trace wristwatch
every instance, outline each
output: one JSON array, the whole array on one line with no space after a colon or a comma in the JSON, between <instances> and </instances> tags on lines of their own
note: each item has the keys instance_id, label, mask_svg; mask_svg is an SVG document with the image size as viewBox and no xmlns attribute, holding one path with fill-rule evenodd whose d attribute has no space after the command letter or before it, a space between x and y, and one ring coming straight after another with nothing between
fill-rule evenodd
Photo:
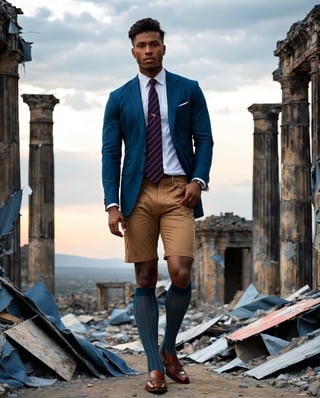
<instances>
[{"instance_id":1,"label":"wristwatch","mask_svg":"<svg viewBox=\"0 0 320 398\"><path fill-rule=\"evenodd\" d=\"M196 178L195 177L192 181L196 182L200 187L202 191L205 191L207 188L207 184L200 180Z\"/></svg>"}]
</instances>

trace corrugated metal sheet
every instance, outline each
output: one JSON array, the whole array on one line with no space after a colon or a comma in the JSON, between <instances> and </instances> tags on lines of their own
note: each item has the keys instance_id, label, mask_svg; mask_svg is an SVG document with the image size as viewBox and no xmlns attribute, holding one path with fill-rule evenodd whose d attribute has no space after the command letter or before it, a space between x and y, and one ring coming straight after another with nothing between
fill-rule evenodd
<instances>
[{"instance_id":1,"label":"corrugated metal sheet","mask_svg":"<svg viewBox=\"0 0 320 398\"><path fill-rule=\"evenodd\" d=\"M207 322L203 323L200 324L192 328L178 334L176 341L176 346L178 346L186 342L199 336L207 330L219 320L221 319L223 315L220 315L216 317Z\"/></svg>"},{"instance_id":2,"label":"corrugated metal sheet","mask_svg":"<svg viewBox=\"0 0 320 398\"><path fill-rule=\"evenodd\" d=\"M245 339L258 334L282 323L286 321L295 317L311 308L320 304L320 298L316 298L310 299L303 300L295 304L288 306L286 306L278 310L276 310L248 325L239 329L227 336L228 339L232 341L241 341Z\"/></svg>"},{"instance_id":3,"label":"corrugated metal sheet","mask_svg":"<svg viewBox=\"0 0 320 398\"><path fill-rule=\"evenodd\" d=\"M226 339L227 338L223 337L213 343L209 346L197 351L187 357L197 362L200 363L203 363L217 355L220 354L228 348L228 344Z\"/></svg>"},{"instance_id":4,"label":"corrugated metal sheet","mask_svg":"<svg viewBox=\"0 0 320 398\"><path fill-rule=\"evenodd\" d=\"M307 341L299 346L285 353L267 361L259 366L256 367L244 373L245 375L252 376L258 379L261 379L279 370L284 369L290 366L298 363L314 356L320 353L320 336L319 336Z\"/></svg>"},{"instance_id":5,"label":"corrugated metal sheet","mask_svg":"<svg viewBox=\"0 0 320 398\"><path fill-rule=\"evenodd\" d=\"M238 368L241 368L248 369L248 367L240 358L236 357L231 361L223 366L219 368L214 369L214 372L219 373L223 373L223 372Z\"/></svg>"}]
</instances>

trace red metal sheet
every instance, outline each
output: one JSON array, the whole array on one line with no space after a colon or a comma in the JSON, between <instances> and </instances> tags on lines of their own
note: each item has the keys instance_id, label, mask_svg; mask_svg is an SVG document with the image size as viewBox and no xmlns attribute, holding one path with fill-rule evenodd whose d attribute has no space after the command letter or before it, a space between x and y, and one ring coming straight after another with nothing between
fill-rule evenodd
<instances>
[{"instance_id":1,"label":"red metal sheet","mask_svg":"<svg viewBox=\"0 0 320 398\"><path fill-rule=\"evenodd\" d=\"M239 329L227 336L228 339L234 341L241 341L247 338L258 334L264 331L280 324L288 320L293 318L302 313L319 304L320 304L320 298L313 299L309 299L303 300L295 304L286 306L280 309L274 311L261 318L246 326Z\"/></svg>"}]
</instances>

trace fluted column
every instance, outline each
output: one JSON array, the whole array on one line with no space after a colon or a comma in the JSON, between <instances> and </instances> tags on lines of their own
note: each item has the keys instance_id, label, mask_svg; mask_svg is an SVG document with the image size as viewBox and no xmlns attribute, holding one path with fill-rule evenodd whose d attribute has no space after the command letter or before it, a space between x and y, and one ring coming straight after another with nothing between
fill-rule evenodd
<instances>
[{"instance_id":1,"label":"fluted column","mask_svg":"<svg viewBox=\"0 0 320 398\"><path fill-rule=\"evenodd\" d=\"M50 292L54 295L54 182L54 166L53 143L53 121L52 117L54 106L60 101L52 95L44 95L24 94L22 97L24 102L27 103L30 109L30 136L29 159L29 184L32 190L29 200L29 247L28 270L28 283L30 287L41 278Z\"/></svg>"},{"instance_id":2,"label":"fluted column","mask_svg":"<svg viewBox=\"0 0 320 398\"><path fill-rule=\"evenodd\" d=\"M284 296L306 284L312 285L312 251L310 189L310 144L308 90L309 74L293 74L289 76L281 76L276 79L281 83L282 95L281 161L281 163L280 239L280 262L281 294Z\"/></svg>"},{"instance_id":3,"label":"fluted column","mask_svg":"<svg viewBox=\"0 0 320 398\"><path fill-rule=\"evenodd\" d=\"M320 108L320 82L319 69L320 65L319 60L319 55L315 53L310 60L311 92L311 131L312 153L312 165L314 173L319 169L320 159ZM319 286L320 280L320 228L319 217L315 217L314 236L315 236L313 244L313 287ZM315 185L312 194L312 201L315 213L319 213L320 209L320 188L318 185L320 181L314 181ZM314 177L319 174L317 173L312 175Z\"/></svg>"},{"instance_id":4,"label":"fluted column","mask_svg":"<svg viewBox=\"0 0 320 398\"><path fill-rule=\"evenodd\" d=\"M311 58L309 63L310 65L311 89L311 100L310 98L311 106L311 132L312 152L311 156L312 164L314 164L317 159L320 155L320 108L320 73L319 69L320 65L318 53Z\"/></svg>"},{"instance_id":5,"label":"fluted column","mask_svg":"<svg viewBox=\"0 0 320 398\"><path fill-rule=\"evenodd\" d=\"M281 108L281 104L253 104L247 109L252 113L254 122L253 159L253 217L252 232L253 236L252 247L253 281L258 291L264 294L279 294L279 280L280 276L279 267L279 178L278 141L278 119Z\"/></svg>"},{"instance_id":6,"label":"fluted column","mask_svg":"<svg viewBox=\"0 0 320 398\"><path fill-rule=\"evenodd\" d=\"M18 47L17 41L12 36L8 34L8 22L9 16L0 8L0 114L0 206L3 206L13 193L21 190L20 163L20 153L18 112L18 82L19 78L18 69L19 64L22 58L22 54ZM1 264L5 272L16 286L20 287L20 220L18 219L15 223L11 234L4 238L1 243L5 253L1 258ZM16 19L15 10L12 6L12 18Z\"/></svg>"}]
</instances>

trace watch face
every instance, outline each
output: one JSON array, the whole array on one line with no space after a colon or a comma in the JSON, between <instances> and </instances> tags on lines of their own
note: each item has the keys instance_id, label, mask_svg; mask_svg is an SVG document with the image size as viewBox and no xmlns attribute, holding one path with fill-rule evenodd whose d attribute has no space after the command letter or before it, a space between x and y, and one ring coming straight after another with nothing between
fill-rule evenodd
<instances>
[{"instance_id":1,"label":"watch face","mask_svg":"<svg viewBox=\"0 0 320 398\"><path fill-rule=\"evenodd\" d=\"M191 180L197 183L201 188L201 190L206 190L207 186L207 184L195 178L196 179Z\"/></svg>"},{"instance_id":2,"label":"watch face","mask_svg":"<svg viewBox=\"0 0 320 398\"><path fill-rule=\"evenodd\" d=\"M200 186L203 191L204 188L204 184L200 181L196 179L194 181Z\"/></svg>"}]
</instances>

